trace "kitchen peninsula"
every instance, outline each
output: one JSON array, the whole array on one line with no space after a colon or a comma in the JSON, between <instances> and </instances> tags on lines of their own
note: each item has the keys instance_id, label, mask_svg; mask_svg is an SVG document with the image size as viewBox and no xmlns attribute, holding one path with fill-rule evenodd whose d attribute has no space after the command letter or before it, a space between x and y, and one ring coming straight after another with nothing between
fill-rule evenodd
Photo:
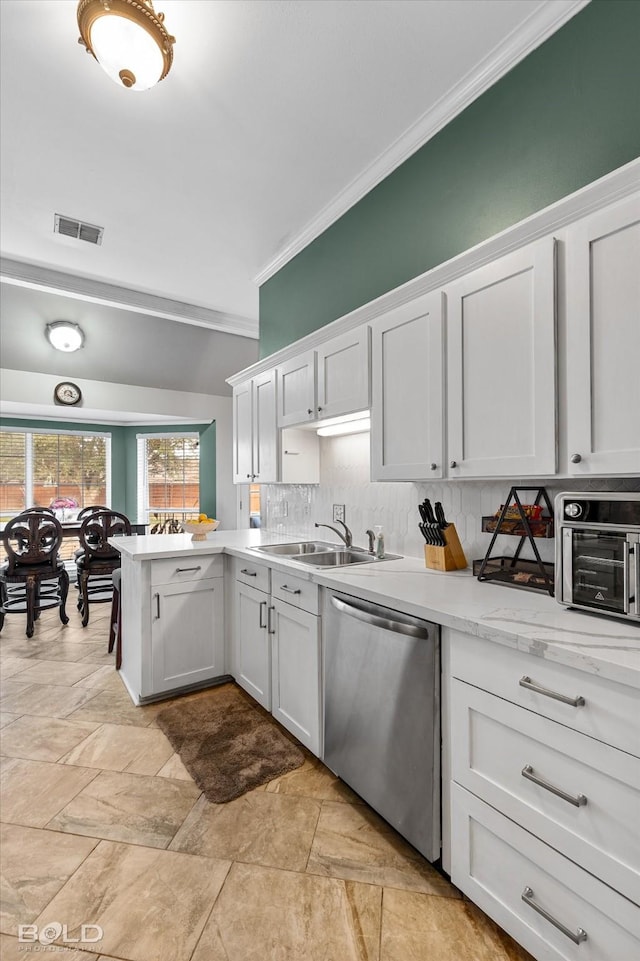
<instances>
[{"instance_id":1,"label":"kitchen peninsula","mask_svg":"<svg viewBox=\"0 0 640 961\"><path fill-rule=\"evenodd\" d=\"M233 676L314 752L322 758L322 638L319 596L331 588L441 625L442 801L442 864L453 882L536 957L545 960L574 958L573 945L581 946L580 961L625 961L640 954L640 842L636 831L640 786L640 627L567 609L548 596L478 582L469 571L446 573L427 570L421 557L384 560L327 571L258 549L288 539L262 530L216 532L200 543L186 535L146 536L113 540L122 554L123 679L135 703L156 699L178 689L212 684ZM281 711L280 688L305 691L298 704ZM289 620L288 648L279 644L278 608ZM247 638L257 641L253 653L239 649ZM283 663L282 650L295 651L290 663Z\"/></svg>"}]
</instances>

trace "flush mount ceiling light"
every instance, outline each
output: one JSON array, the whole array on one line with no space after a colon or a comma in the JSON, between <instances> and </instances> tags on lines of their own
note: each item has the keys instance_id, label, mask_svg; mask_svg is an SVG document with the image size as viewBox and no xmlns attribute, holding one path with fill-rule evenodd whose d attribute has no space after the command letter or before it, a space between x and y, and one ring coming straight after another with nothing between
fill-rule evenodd
<instances>
[{"instance_id":1,"label":"flush mount ceiling light","mask_svg":"<svg viewBox=\"0 0 640 961\"><path fill-rule=\"evenodd\" d=\"M152 0L79 0L77 11L78 26L81 34L79 40L100 64L110 78L119 85L137 91L149 89L165 77L171 68L175 38L168 33L164 25L164 14L155 12Z\"/></svg>"},{"instance_id":2,"label":"flush mount ceiling light","mask_svg":"<svg viewBox=\"0 0 640 961\"><path fill-rule=\"evenodd\" d=\"M72 352L77 350L83 346L84 340L84 334L81 328L75 323L64 321L58 321L46 325L46 335L51 344L55 349L67 352Z\"/></svg>"}]
</instances>

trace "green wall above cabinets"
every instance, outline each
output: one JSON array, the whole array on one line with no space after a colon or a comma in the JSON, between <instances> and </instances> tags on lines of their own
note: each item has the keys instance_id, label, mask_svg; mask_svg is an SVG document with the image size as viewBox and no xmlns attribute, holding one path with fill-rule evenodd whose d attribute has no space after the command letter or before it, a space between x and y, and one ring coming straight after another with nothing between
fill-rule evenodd
<instances>
[{"instance_id":1,"label":"green wall above cabinets","mask_svg":"<svg viewBox=\"0 0 640 961\"><path fill-rule=\"evenodd\" d=\"M453 120L260 288L260 357L264 357L520 221L640 155L640 2L636 0L594 0Z\"/></svg>"}]
</instances>

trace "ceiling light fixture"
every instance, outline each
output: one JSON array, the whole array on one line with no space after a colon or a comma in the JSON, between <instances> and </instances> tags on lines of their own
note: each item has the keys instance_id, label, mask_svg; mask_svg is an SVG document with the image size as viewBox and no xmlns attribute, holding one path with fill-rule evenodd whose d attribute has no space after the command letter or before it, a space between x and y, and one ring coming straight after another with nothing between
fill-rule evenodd
<instances>
[{"instance_id":1,"label":"ceiling light fixture","mask_svg":"<svg viewBox=\"0 0 640 961\"><path fill-rule=\"evenodd\" d=\"M167 31L164 25L164 14L155 12L152 0L79 0L77 11L78 26L81 34L79 40L94 57L112 80L128 89L139 91L151 88L168 74L172 64L175 39Z\"/></svg>"},{"instance_id":2,"label":"ceiling light fixture","mask_svg":"<svg viewBox=\"0 0 640 961\"><path fill-rule=\"evenodd\" d=\"M75 323L64 321L58 321L46 325L46 335L49 341L54 348L65 352L72 352L77 350L83 346L84 342L84 334L81 328Z\"/></svg>"}]
</instances>

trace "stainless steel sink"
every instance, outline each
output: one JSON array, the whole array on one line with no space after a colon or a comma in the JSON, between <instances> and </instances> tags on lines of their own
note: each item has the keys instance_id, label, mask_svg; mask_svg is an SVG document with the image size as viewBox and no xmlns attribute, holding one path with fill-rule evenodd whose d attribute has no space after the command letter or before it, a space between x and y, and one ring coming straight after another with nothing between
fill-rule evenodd
<instances>
[{"instance_id":1,"label":"stainless steel sink","mask_svg":"<svg viewBox=\"0 0 640 961\"><path fill-rule=\"evenodd\" d=\"M362 551L342 550L331 550L333 551L320 552L306 556L301 556L294 558L300 562L316 566L339 567L354 564L358 564L371 563L375 562L376 558Z\"/></svg>"},{"instance_id":2,"label":"stainless steel sink","mask_svg":"<svg viewBox=\"0 0 640 961\"><path fill-rule=\"evenodd\" d=\"M336 545L327 542L311 541L301 542L267 545L254 548L255 550L269 554L278 555L303 555L321 552L329 552L335 550Z\"/></svg>"}]
</instances>

